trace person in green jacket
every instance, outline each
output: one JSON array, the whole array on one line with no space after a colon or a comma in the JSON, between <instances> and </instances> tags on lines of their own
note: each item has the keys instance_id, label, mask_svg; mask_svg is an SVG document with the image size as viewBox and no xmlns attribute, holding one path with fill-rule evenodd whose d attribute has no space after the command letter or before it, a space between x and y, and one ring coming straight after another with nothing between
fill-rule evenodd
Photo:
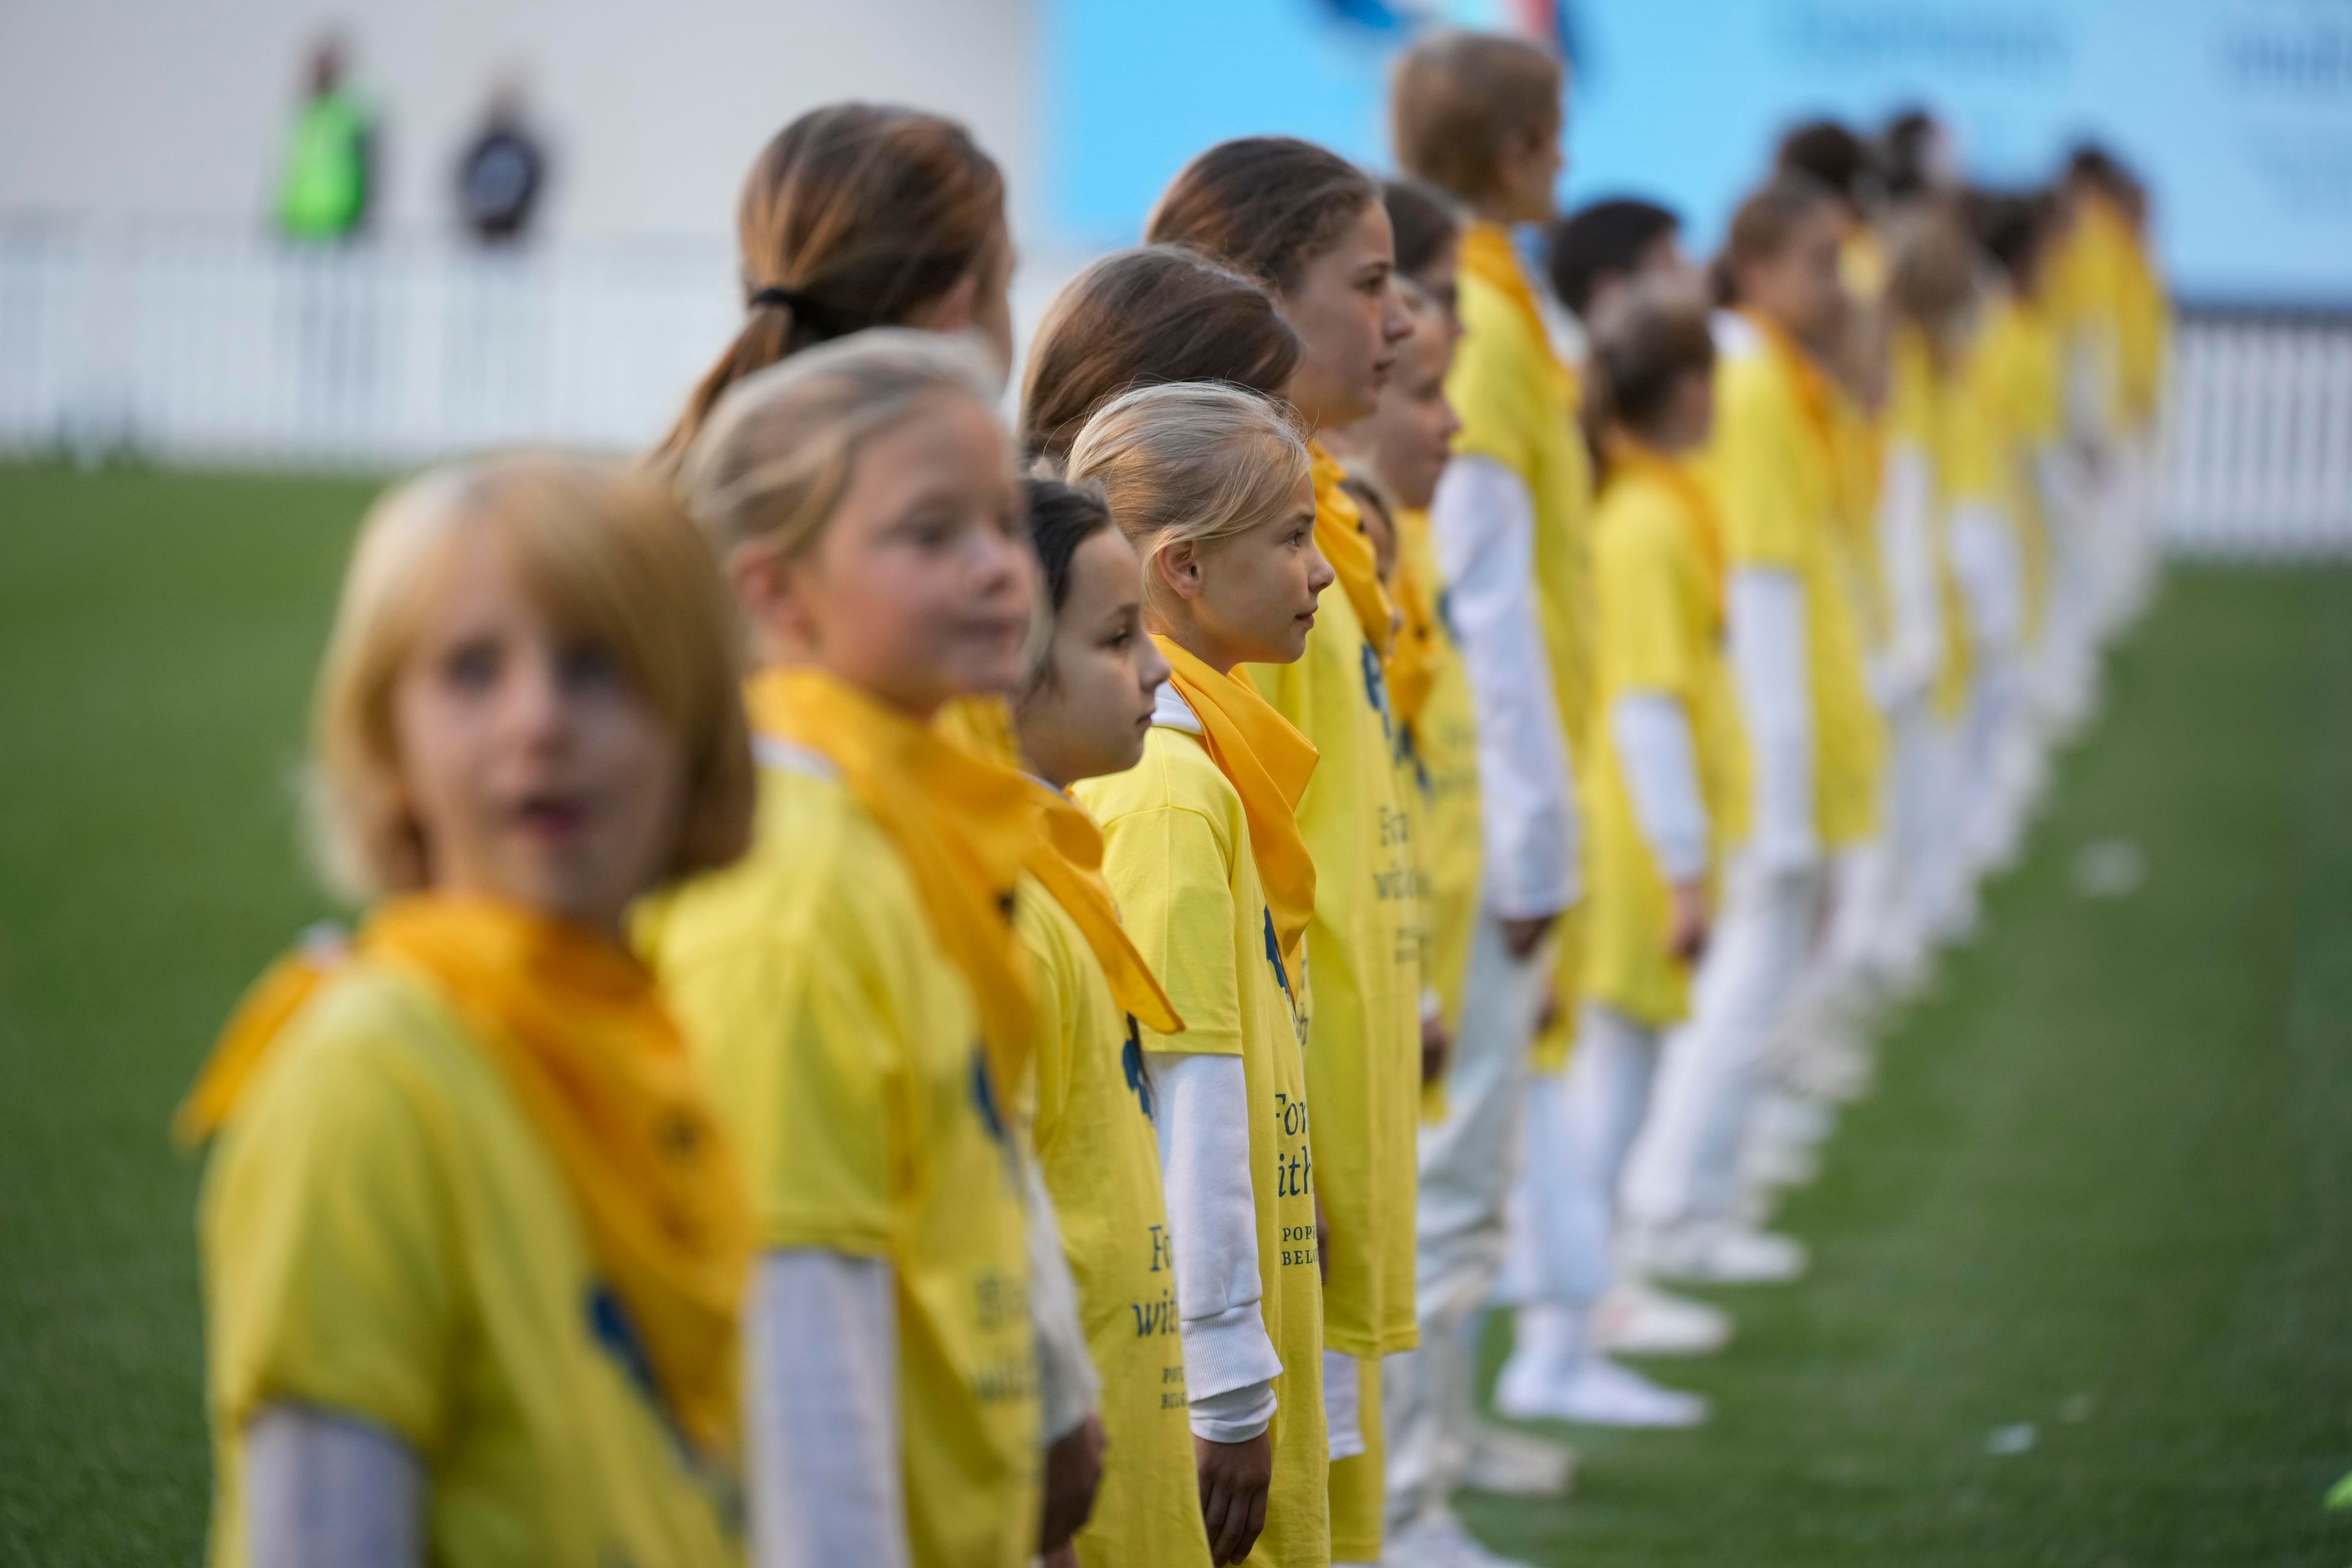
<instances>
[{"instance_id":1,"label":"person in green jacket","mask_svg":"<svg viewBox=\"0 0 2352 1568\"><path fill-rule=\"evenodd\" d=\"M319 42L310 58L309 92L296 120L280 183L278 211L278 225L285 237L305 242L342 240L355 235L364 224L373 193L373 125L363 107L346 88L342 45L331 37Z\"/></svg>"}]
</instances>

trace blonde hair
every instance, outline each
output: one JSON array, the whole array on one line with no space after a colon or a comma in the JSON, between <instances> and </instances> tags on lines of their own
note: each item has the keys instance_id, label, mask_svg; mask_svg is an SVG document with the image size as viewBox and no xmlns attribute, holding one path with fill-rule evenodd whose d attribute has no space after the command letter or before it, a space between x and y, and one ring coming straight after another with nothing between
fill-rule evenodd
<instances>
[{"instance_id":1,"label":"blonde hair","mask_svg":"<svg viewBox=\"0 0 2352 1568\"><path fill-rule=\"evenodd\" d=\"M566 633L610 649L638 695L677 740L688 763L685 805L666 879L720 867L739 857L750 841L754 784L721 584L709 552L673 498L655 479L608 462L541 452L499 456L431 469L388 492L368 514L352 553L315 695L310 801L312 838L325 875L338 892L364 900L430 885L430 848L407 801L393 713L394 689L417 644L459 537L488 533L503 545L528 594Z\"/></svg>"},{"instance_id":2,"label":"blonde hair","mask_svg":"<svg viewBox=\"0 0 2352 1568\"><path fill-rule=\"evenodd\" d=\"M993 378L976 351L954 337L907 329L877 329L815 348L747 376L727 390L685 457L677 485L686 507L723 563L748 543L768 542L788 558L800 557L814 545L849 486L863 445L939 397L968 395L994 415Z\"/></svg>"},{"instance_id":3,"label":"blonde hair","mask_svg":"<svg viewBox=\"0 0 2352 1568\"><path fill-rule=\"evenodd\" d=\"M1082 428L1070 450L1067 472L1072 482L1093 480L1101 486L1115 521L1136 548L1144 567L1147 601L1162 592L1151 565L1161 553L1181 542L1207 542L1237 535L1278 514L1310 471L1309 457L1292 415L1266 399L1232 385L1178 382L1132 390L1103 406Z\"/></svg>"},{"instance_id":4,"label":"blonde hair","mask_svg":"<svg viewBox=\"0 0 2352 1568\"><path fill-rule=\"evenodd\" d=\"M1565 70L1559 54L1531 40L1497 34L1447 29L1420 39L1400 56L1392 70L1391 88L1391 136L1398 163L1405 172L1459 198L1476 199L1495 192L1500 164L1511 139L1553 133L1561 122Z\"/></svg>"}]
</instances>

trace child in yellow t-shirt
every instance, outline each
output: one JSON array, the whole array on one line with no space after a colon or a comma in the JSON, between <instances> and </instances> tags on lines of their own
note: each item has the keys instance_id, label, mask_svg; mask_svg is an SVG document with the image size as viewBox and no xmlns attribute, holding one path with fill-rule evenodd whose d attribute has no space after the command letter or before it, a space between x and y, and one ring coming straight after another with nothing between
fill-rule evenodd
<instances>
[{"instance_id":1,"label":"child in yellow t-shirt","mask_svg":"<svg viewBox=\"0 0 2352 1568\"><path fill-rule=\"evenodd\" d=\"M1094 415L1070 452L1071 479L1102 485L1115 519L1143 561L1145 622L1171 667L1138 767L1080 784L1076 795L1103 826L1106 877L1134 941L1185 1023L1181 1035L1145 1031L1177 1274L1178 1309L1202 1508L1213 1560L1299 1568L1330 1562L1317 1167L1303 1042L1306 948L1319 876L1295 815L1318 763L1315 749L1234 670L1241 664L1296 661L1306 648L1333 573L1318 552L1308 458L1285 412L1237 387L1173 383L1128 393Z\"/></svg>"},{"instance_id":2,"label":"child in yellow t-shirt","mask_svg":"<svg viewBox=\"0 0 2352 1568\"><path fill-rule=\"evenodd\" d=\"M1039 1011L1034 1141L1076 1284L1087 1340L1100 1376L1108 1460L1091 1518L1074 1541L1076 1561L1091 1568L1202 1568L1209 1560L1190 1426L1172 1243L1154 1136L1159 1092L1139 1031L1175 1036L1182 1025L1142 957L1124 935L1101 875L1102 837L1082 809L1057 795L1052 800L1052 855L1024 882L1016 923L1031 958ZM1098 495L1050 479L1027 481L1028 521L1054 619L1052 635L1015 702L1017 740L1029 770L1053 791L1131 769L1140 758L1168 663L1142 629L1139 563Z\"/></svg>"},{"instance_id":3,"label":"child in yellow t-shirt","mask_svg":"<svg viewBox=\"0 0 2352 1568\"><path fill-rule=\"evenodd\" d=\"M1630 1251L1653 1277L1723 1280L1788 1279L1806 1265L1801 1246L1739 1217L1739 1158L1769 1039L1781 1022L1818 930L1829 862L1859 851L1877 829L1881 738L1865 682L1851 579L1840 570L1833 538L1839 493L1832 389L1813 346L1830 342L1845 306L1839 263L1847 218L1834 192L1805 174L1782 173L1748 197L1735 215L1717 277L1731 291L1738 313L1719 318L1714 432L1699 463L1724 517L1726 635L1750 761L1737 813L1747 831L1730 842L1713 943L1684 1034L1664 1065L1647 1127L1622 1192Z\"/></svg>"},{"instance_id":4,"label":"child in yellow t-shirt","mask_svg":"<svg viewBox=\"0 0 2352 1568\"><path fill-rule=\"evenodd\" d=\"M1318 550L1336 571L1340 592L1325 599L1303 659L1249 672L1265 697L1311 742L1322 757L1298 813L1318 874L1318 901L1307 944L1307 1073L1317 1113L1318 1188L1329 1226L1326 1384L1333 1458L1333 1556L1339 1563L1377 1562L1381 1542L1379 1359L1415 1342L1413 1227L1422 982L1407 815L1400 794L1385 666L1394 641L1394 614L1339 462L1314 445ZM1163 192L1147 231L1154 242L1187 244L1264 281L1304 349L1285 394L1311 437L1370 415L1409 324L1393 282L1393 235L1375 183L1330 152L1294 139L1265 136L1222 143L1195 158Z\"/></svg>"},{"instance_id":5,"label":"child in yellow t-shirt","mask_svg":"<svg viewBox=\"0 0 2352 1568\"><path fill-rule=\"evenodd\" d=\"M537 1563L590 1568L622 1561L720 1568L738 1561L734 1466L740 1448L736 1316L751 1237L741 1173L651 978L625 945L625 911L652 884L727 864L748 837L751 779L721 600L709 556L673 500L651 479L586 461L533 456L490 459L427 473L381 501L361 532L320 684L315 746L328 848L349 890L373 905L350 952L289 959L250 994L179 1118L184 1139L215 1136L198 1217L215 1483L210 1559L223 1568L256 1562Z\"/></svg>"},{"instance_id":6,"label":"child in yellow t-shirt","mask_svg":"<svg viewBox=\"0 0 2352 1568\"><path fill-rule=\"evenodd\" d=\"M1043 842L1033 784L941 738L930 721L951 700L1011 690L1018 682L1035 596L1021 498L989 368L966 347L939 334L879 330L796 355L731 387L686 455L679 479L689 510L719 546L756 669L747 689L762 798L751 854L646 912L639 931L745 1152L759 1252L746 1321L754 1543L822 1562L908 1562L919 1568L1013 1568L1063 1542L1040 1533L1041 1334L1033 1321L1027 1180L1009 1112L1029 1072L1036 1011L1011 911L1020 872ZM1065 1533L1085 1514L1046 1504Z\"/></svg>"}]
</instances>

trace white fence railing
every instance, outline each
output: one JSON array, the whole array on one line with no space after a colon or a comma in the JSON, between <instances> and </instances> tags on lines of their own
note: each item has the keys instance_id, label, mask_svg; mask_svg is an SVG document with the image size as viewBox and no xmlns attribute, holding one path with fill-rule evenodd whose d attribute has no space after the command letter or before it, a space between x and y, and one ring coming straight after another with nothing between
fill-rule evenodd
<instances>
[{"instance_id":1,"label":"white fence railing","mask_svg":"<svg viewBox=\"0 0 2352 1568\"><path fill-rule=\"evenodd\" d=\"M2174 549L2198 555L2291 559L2352 556L2352 314L2250 311L2196 307L2184 312L2176 331L2173 389L2158 500Z\"/></svg>"},{"instance_id":2,"label":"white fence railing","mask_svg":"<svg viewBox=\"0 0 2352 1568\"><path fill-rule=\"evenodd\" d=\"M740 322L732 254L722 243L686 241L577 245L500 256L420 239L388 239L341 249L295 248L242 231L176 224L112 226L0 217L0 453L137 456L174 462L387 468L453 451L528 441L636 451L659 437L688 386ZM2196 554L2277 558L2352 555L2352 315L2189 310L2177 331L2174 391L2157 500L2176 548ZM1032 260L1023 270L1015 317L1028 322L1069 267Z\"/></svg>"}]
</instances>

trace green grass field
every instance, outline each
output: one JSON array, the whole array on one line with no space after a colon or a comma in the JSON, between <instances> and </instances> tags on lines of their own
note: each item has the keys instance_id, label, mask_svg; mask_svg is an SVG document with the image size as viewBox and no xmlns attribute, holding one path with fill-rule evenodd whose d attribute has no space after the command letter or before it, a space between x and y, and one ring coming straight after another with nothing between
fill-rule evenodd
<instances>
[{"instance_id":1,"label":"green grass field","mask_svg":"<svg viewBox=\"0 0 2352 1568\"><path fill-rule=\"evenodd\" d=\"M2117 667L2109 718L2065 769L2026 867L1992 891L1984 934L1888 1043L1881 1091L1847 1119L1823 1180L1786 1212L1818 1256L1805 1285L1739 1295L1740 1340L1716 1361L1655 1369L1715 1397L1717 1421L1689 1435L1573 1435L1588 1458L1580 1497L1553 1509L1472 1499L1465 1511L1499 1546L1554 1564L2352 1564L2352 1516L2323 1516L2319 1495L2352 1461L2352 573L2184 572ZM191 1215L198 1171L167 1146L163 1123L235 994L301 924L323 910L296 853L290 787L309 684L348 534L371 489L359 482L0 468L0 1563L186 1563L199 1554L207 1491ZM2131 897L2086 900L2070 877L2084 845L2120 837L2141 846L2149 874ZM2032 1424L2026 1452L1990 1454L1990 1433Z\"/></svg>"}]
</instances>

